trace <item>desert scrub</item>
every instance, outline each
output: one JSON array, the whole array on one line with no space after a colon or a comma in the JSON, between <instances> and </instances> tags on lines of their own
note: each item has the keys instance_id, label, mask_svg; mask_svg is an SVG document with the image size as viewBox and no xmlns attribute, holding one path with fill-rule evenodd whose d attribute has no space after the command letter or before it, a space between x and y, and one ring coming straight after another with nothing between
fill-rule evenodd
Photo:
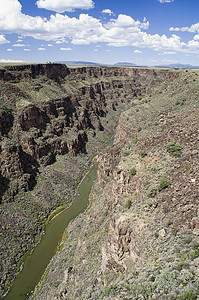
<instances>
[{"instance_id":1,"label":"desert scrub","mask_svg":"<svg viewBox=\"0 0 199 300\"><path fill-rule=\"evenodd\" d=\"M193 250L191 254L191 259L193 260L199 257L199 243L197 243L193 245Z\"/></svg>"},{"instance_id":2,"label":"desert scrub","mask_svg":"<svg viewBox=\"0 0 199 300\"><path fill-rule=\"evenodd\" d=\"M155 197L157 193L157 188L154 186L150 186L148 190L147 191L147 196L150 197Z\"/></svg>"},{"instance_id":3,"label":"desert scrub","mask_svg":"<svg viewBox=\"0 0 199 300\"><path fill-rule=\"evenodd\" d=\"M191 168L190 167L189 165L186 165L183 167L183 171L187 171Z\"/></svg>"},{"instance_id":4,"label":"desert scrub","mask_svg":"<svg viewBox=\"0 0 199 300\"><path fill-rule=\"evenodd\" d=\"M132 176L136 175L137 172L135 168L131 168L130 171L131 175L134 175Z\"/></svg>"},{"instance_id":5,"label":"desert scrub","mask_svg":"<svg viewBox=\"0 0 199 300\"><path fill-rule=\"evenodd\" d=\"M187 291L183 293L182 293L175 299L182 300L196 300L197 298L197 292L192 290L188 290L190 291Z\"/></svg>"},{"instance_id":6,"label":"desert scrub","mask_svg":"<svg viewBox=\"0 0 199 300\"><path fill-rule=\"evenodd\" d=\"M152 207L153 203L151 199L147 199L146 202L147 207L150 207L148 208Z\"/></svg>"},{"instance_id":7,"label":"desert scrub","mask_svg":"<svg viewBox=\"0 0 199 300\"><path fill-rule=\"evenodd\" d=\"M171 153L170 154L174 156L179 157L181 156L181 152L183 147L182 146L179 142L176 142L173 138L166 146L167 152Z\"/></svg>"},{"instance_id":8,"label":"desert scrub","mask_svg":"<svg viewBox=\"0 0 199 300\"><path fill-rule=\"evenodd\" d=\"M138 138L136 137L135 136L132 140L133 144L137 144L138 142Z\"/></svg>"},{"instance_id":9,"label":"desert scrub","mask_svg":"<svg viewBox=\"0 0 199 300\"><path fill-rule=\"evenodd\" d=\"M127 206L125 207L129 209L131 207L132 203L133 202L129 199L128 199L125 206Z\"/></svg>"},{"instance_id":10,"label":"desert scrub","mask_svg":"<svg viewBox=\"0 0 199 300\"><path fill-rule=\"evenodd\" d=\"M121 154L125 157L127 156L130 155L131 151L130 153L130 150L126 150Z\"/></svg>"},{"instance_id":11,"label":"desert scrub","mask_svg":"<svg viewBox=\"0 0 199 300\"><path fill-rule=\"evenodd\" d=\"M170 182L167 178L161 178L159 182L158 189L158 191L161 191L169 187L170 187L171 183Z\"/></svg>"},{"instance_id":12,"label":"desert scrub","mask_svg":"<svg viewBox=\"0 0 199 300\"><path fill-rule=\"evenodd\" d=\"M147 156L147 152L145 150L141 150L139 153L142 158L145 158L143 157Z\"/></svg>"}]
</instances>

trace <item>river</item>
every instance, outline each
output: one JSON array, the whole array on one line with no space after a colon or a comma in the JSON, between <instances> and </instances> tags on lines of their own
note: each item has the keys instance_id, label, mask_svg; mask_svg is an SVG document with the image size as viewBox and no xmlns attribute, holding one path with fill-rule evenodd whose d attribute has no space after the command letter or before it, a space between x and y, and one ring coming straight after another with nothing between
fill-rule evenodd
<instances>
[{"instance_id":1,"label":"river","mask_svg":"<svg viewBox=\"0 0 199 300\"><path fill-rule=\"evenodd\" d=\"M58 215L51 222L47 227L43 236L39 244L37 245L32 253L25 262L23 270L19 274L15 280L9 292L3 299L6 300L25 300L29 298L32 292L37 284L41 278L45 270L51 259L55 253L58 245L61 240L64 231L68 225L71 220L81 213L87 208L89 201L89 197L93 184L97 177L97 164L94 164L88 173L82 181L77 190L77 194L71 206Z\"/></svg>"}]
</instances>

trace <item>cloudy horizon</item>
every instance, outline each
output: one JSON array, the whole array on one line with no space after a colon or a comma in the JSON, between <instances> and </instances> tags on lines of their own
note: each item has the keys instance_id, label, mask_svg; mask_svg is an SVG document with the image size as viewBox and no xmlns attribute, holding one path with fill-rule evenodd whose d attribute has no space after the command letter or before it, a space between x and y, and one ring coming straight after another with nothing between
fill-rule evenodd
<instances>
[{"instance_id":1,"label":"cloudy horizon","mask_svg":"<svg viewBox=\"0 0 199 300\"><path fill-rule=\"evenodd\" d=\"M173 63L198 64L199 52L199 21L197 15L199 4L192 0L188 2L184 0L135 0L130 3L126 0L117 3L112 0L105 1L101 0L33 0L26 1L22 0L0 0L1 4L0 19L0 62L41 62L65 60L81 60L109 64L113 64L119 61L126 61L142 65L168 64Z\"/></svg>"}]
</instances>

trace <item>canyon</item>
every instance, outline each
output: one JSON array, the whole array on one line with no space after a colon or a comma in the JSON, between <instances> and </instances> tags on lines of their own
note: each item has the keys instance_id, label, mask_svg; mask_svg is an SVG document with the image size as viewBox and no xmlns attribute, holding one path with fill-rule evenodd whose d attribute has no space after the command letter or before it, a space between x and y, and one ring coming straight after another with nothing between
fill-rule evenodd
<instances>
[{"instance_id":1,"label":"canyon","mask_svg":"<svg viewBox=\"0 0 199 300\"><path fill-rule=\"evenodd\" d=\"M96 155L98 162L98 178L92 193L92 205L90 209L72 221L67 229L68 238L51 262L47 272L37 287L32 297L38 299L197 299L198 291L199 243L198 174L199 87L198 70L175 70L127 67L68 67L62 64L34 64L26 65L0 66L0 150L1 154L0 175L1 269L1 297L5 293L21 268L27 256L39 241L46 226L58 208L64 208L71 204L76 187L89 167L92 158ZM110 148L104 148L105 142L115 133L114 143Z\"/></svg>"}]
</instances>

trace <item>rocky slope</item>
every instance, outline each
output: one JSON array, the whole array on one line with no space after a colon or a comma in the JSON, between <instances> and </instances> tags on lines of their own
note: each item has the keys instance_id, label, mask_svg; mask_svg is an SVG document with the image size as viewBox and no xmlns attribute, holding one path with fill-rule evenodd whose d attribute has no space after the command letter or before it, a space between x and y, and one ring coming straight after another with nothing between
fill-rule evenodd
<instances>
[{"instance_id":1,"label":"rocky slope","mask_svg":"<svg viewBox=\"0 0 199 300\"><path fill-rule=\"evenodd\" d=\"M92 197L92 206L89 211L83 214L72 222L68 228L68 240L52 261L50 268L34 293L33 299L165 299L199 299L198 281L199 277L199 198L198 194L199 186L198 170L199 146L199 86L198 71L173 71L173 80L166 80L155 86L141 98L136 98L132 107L121 115L116 132L114 145L102 151L98 157L98 181L95 185Z\"/></svg>"},{"instance_id":2,"label":"rocky slope","mask_svg":"<svg viewBox=\"0 0 199 300\"><path fill-rule=\"evenodd\" d=\"M39 239L52 211L61 205L63 207L71 203L74 190L89 162L88 158L101 148L116 126L121 112L133 106L144 96L150 96L154 94L154 89L169 81L175 83L182 74L178 71L108 67L84 67L70 68L60 64L39 64L37 65L1 66L0 71L0 151L1 155L0 168L0 217L1 227L0 232L1 238L0 261L1 295L7 290L16 273L20 268L25 258L31 249Z\"/></svg>"}]
</instances>

